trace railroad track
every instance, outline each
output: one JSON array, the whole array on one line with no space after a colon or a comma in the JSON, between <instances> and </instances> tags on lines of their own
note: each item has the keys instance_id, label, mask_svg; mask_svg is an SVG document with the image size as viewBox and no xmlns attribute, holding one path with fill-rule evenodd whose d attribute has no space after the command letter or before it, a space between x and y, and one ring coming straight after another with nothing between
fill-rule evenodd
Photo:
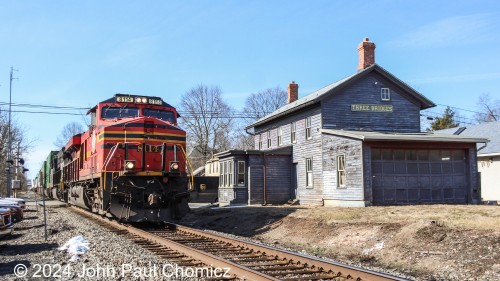
<instances>
[{"instance_id":1,"label":"railroad track","mask_svg":"<svg viewBox=\"0 0 500 281\"><path fill-rule=\"evenodd\" d=\"M137 244L174 264L182 267L211 268L213 273L213 268L220 269L218 277L208 277L203 280L286 280L290 281L301 280L354 280L358 281L408 280L394 276L339 263L327 261L268 246L218 235L174 224L168 224L164 229L140 229L111 220L78 208L72 207L71 209L84 216L95 220L101 225L118 234L125 235ZM229 269L229 275L222 274L224 269Z\"/></svg>"}]
</instances>

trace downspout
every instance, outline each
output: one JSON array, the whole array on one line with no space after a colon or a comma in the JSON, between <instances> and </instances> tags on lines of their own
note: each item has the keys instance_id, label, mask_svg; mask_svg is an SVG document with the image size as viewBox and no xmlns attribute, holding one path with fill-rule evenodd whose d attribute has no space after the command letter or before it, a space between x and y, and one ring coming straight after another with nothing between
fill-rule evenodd
<instances>
[{"instance_id":1,"label":"downspout","mask_svg":"<svg viewBox=\"0 0 500 281\"><path fill-rule=\"evenodd\" d=\"M267 195L266 188L267 190L266 183L266 160L265 153L263 153L263 187L263 206L266 206L267 204Z\"/></svg>"},{"instance_id":2,"label":"downspout","mask_svg":"<svg viewBox=\"0 0 500 281\"><path fill-rule=\"evenodd\" d=\"M479 171L477 171L477 175L478 174L476 178L477 183L476 184L478 196L478 202L481 202L482 194L481 196L482 189L481 184L481 180L479 176ZM479 151L487 147L488 139L485 143L484 141L484 145L478 148L476 148L476 164L478 160L478 156L477 155ZM472 202L473 203L474 203L474 199L472 197L472 193L470 197ZM469 166L470 168L470 164L469 162ZM475 169L478 170L478 168Z\"/></svg>"}]
</instances>

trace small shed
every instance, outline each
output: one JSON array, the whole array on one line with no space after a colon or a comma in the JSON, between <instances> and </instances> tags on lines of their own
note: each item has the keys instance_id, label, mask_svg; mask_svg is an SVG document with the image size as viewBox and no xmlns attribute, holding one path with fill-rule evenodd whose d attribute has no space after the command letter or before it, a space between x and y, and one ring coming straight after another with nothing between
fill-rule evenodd
<instances>
[{"instance_id":1,"label":"small shed","mask_svg":"<svg viewBox=\"0 0 500 281\"><path fill-rule=\"evenodd\" d=\"M219 160L219 201L220 205L239 204L282 204L288 201L293 196L292 169L292 146L277 149L264 151L260 150L229 150L215 155Z\"/></svg>"}]
</instances>

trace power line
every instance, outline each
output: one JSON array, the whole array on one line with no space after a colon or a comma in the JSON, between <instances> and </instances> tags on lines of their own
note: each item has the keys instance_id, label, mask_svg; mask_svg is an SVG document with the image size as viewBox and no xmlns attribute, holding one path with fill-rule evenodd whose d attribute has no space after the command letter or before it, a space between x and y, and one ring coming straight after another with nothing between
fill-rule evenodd
<instances>
[{"instance_id":1,"label":"power line","mask_svg":"<svg viewBox=\"0 0 500 281\"><path fill-rule=\"evenodd\" d=\"M63 106L47 105L36 104L18 103L12 103L12 106L20 107L37 108L42 108L61 109L81 110L90 110L90 108L80 107ZM10 103L0 102L0 105L7 105Z\"/></svg>"},{"instance_id":2,"label":"power line","mask_svg":"<svg viewBox=\"0 0 500 281\"><path fill-rule=\"evenodd\" d=\"M496 117L499 117L499 115L495 115L488 113L480 112L467 109L465 109L461 108L448 105L441 104L437 104L435 105L442 106L443 106L451 108L460 110L469 112L477 114L486 115L492 115Z\"/></svg>"}]
</instances>

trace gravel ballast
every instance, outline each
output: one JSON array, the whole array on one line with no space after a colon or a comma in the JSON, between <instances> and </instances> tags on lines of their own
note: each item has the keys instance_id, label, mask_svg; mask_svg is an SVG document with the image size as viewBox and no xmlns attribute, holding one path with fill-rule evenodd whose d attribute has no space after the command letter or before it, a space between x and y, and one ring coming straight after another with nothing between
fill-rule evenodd
<instances>
[{"instance_id":1,"label":"gravel ballast","mask_svg":"<svg viewBox=\"0 0 500 281\"><path fill-rule=\"evenodd\" d=\"M39 207L37 211L35 206L30 205L25 212L25 220L17 224L12 236L0 240L0 280L52 280L58 278L76 280L199 280L185 276L192 276L193 272L185 269L176 269L176 265L170 263L135 244L124 236L118 235L73 212L68 208L47 208L47 226L48 240L44 240L43 210ZM70 239L81 234L89 242L90 250L81 256L78 260L70 262L71 254L57 249L62 246Z\"/></svg>"}]
</instances>

